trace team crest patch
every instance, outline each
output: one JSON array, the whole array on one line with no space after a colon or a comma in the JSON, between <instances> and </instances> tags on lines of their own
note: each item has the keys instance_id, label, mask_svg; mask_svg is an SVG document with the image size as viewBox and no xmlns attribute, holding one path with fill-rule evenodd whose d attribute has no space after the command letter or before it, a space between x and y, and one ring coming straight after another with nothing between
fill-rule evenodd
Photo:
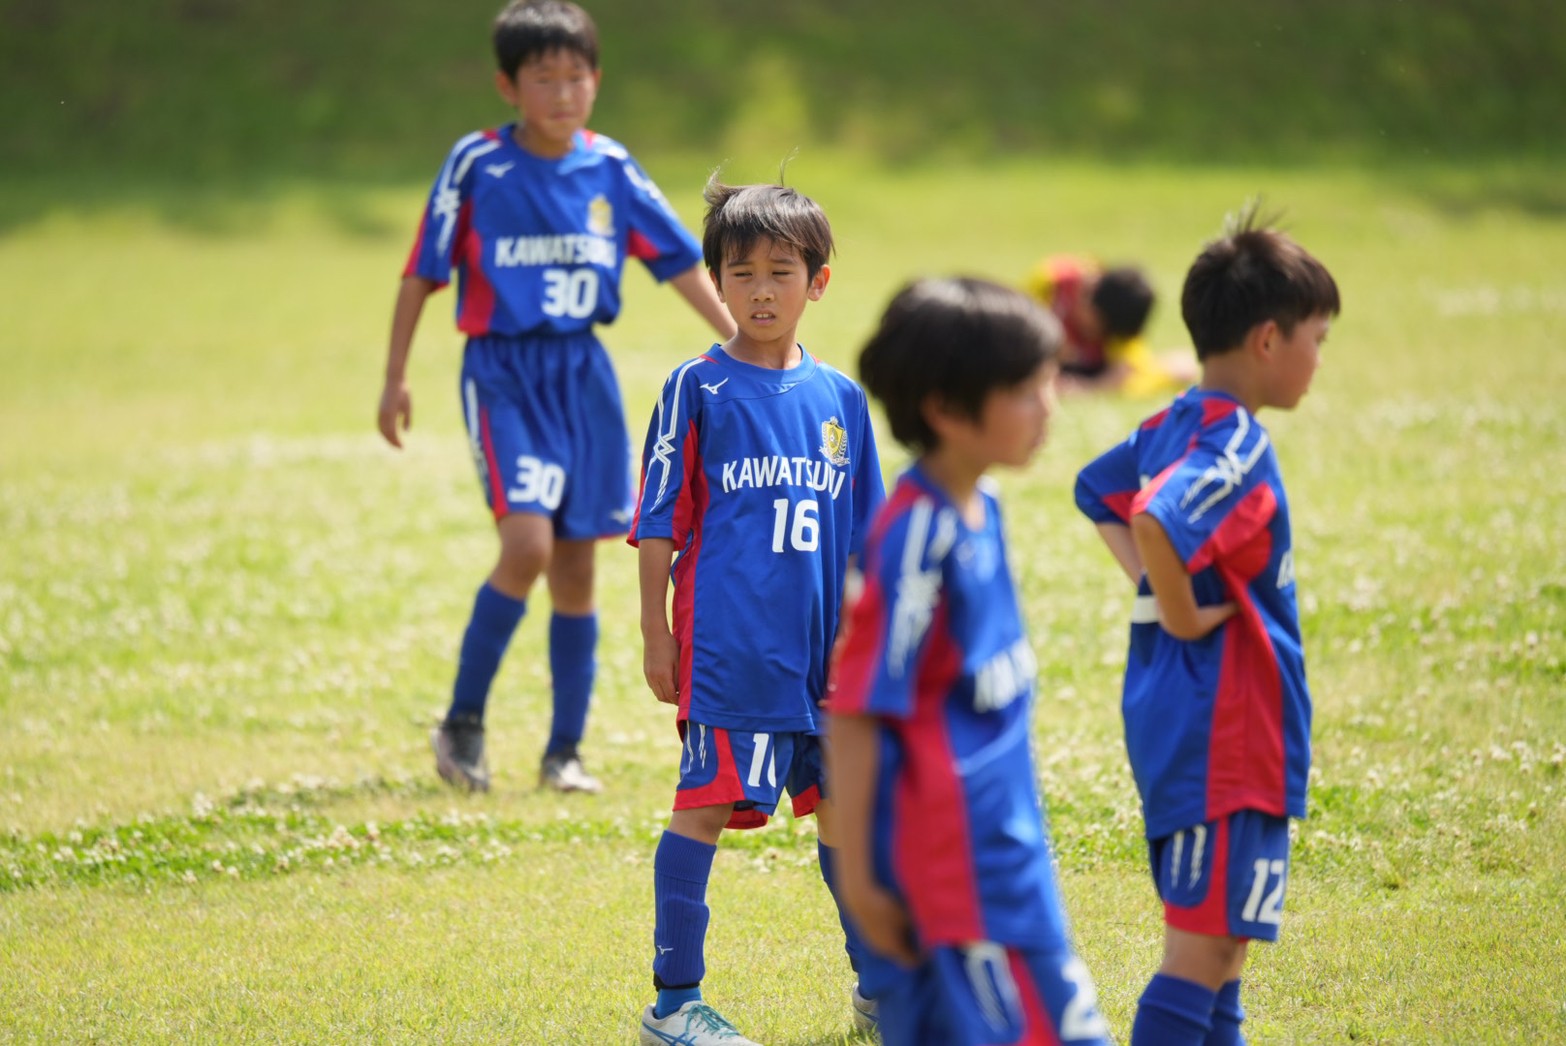
<instances>
[{"instance_id":1,"label":"team crest patch","mask_svg":"<svg viewBox=\"0 0 1566 1046\"><path fill-rule=\"evenodd\" d=\"M600 194L589 203L587 225L589 232L599 236L607 237L614 235L613 208L604 196Z\"/></svg>"},{"instance_id":2,"label":"team crest patch","mask_svg":"<svg viewBox=\"0 0 1566 1046\"><path fill-rule=\"evenodd\" d=\"M833 466L843 467L849 464L847 449L847 432L840 422L835 416L822 423L821 429L823 442L819 450Z\"/></svg>"}]
</instances>

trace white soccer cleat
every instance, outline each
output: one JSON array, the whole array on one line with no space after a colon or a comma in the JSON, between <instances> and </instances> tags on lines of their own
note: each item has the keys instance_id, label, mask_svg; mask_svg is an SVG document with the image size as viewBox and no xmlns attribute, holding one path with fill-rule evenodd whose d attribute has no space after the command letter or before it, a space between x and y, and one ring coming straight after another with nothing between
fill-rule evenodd
<instances>
[{"instance_id":1,"label":"white soccer cleat","mask_svg":"<svg viewBox=\"0 0 1566 1046\"><path fill-rule=\"evenodd\" d=\"M653 1007L649 1006L643 1011L639 1041L643 1046L761 1046L741 1035L734 1026L704 1002L697 1000L685 1004L665 1018L655 1018Z\"/></svg>"},{"instance_id":2,"label":"white soccer cleat","mask_svg":"<svg viewBox=\"0 0 1566 1046\"><path fill-rule=\"evenodd\" d=\"M560 792L579 792L595 794L602 790L601 781L586 772L580 759L575 753L560 753L552 755L546 755L541 762L539 787Z\"/></svg>"},{"instance_id":3,"label":"white soccer cleat","mask_svg":"<svg viewBox=\"0 0 1566 1046\"><path fill-rule=\"evenodd\" d=\"M856 984L852 990L851 999L855 1031L861 1034L879 1036L878 1004L875 1000L867 998L861 994L859 987Z\"/></svg>"}]
</instances>

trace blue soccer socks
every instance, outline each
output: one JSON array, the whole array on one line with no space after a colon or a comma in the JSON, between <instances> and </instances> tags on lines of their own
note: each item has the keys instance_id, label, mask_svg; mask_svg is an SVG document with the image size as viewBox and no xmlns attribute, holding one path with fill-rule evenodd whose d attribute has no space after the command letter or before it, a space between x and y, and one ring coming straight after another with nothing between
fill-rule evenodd
<instances>
[{"instance_id":1,"label":"blue soccer socks","mask_svg":"<svg viewBox=\"0 0 1566 1046\"><path fill-rule=\"evenodd\" d=\"M845 936L845 947L852 969L857 973L860 967L860 959L864 952L864 946L860 936L852 921L844 911L838 899L837 882L835 864L836 858L834 848L822 843L818 840L818 856L821 874L837 908L839 920Z\"/></svg>"},{"instance_id":2,"label":"blue soccer socks","mask_svg":"<svg viewBox=\"0 0 1566 1046\"><path fill-rule=\"evenodd\" d=\"M1245 1046L1245 1040L1240 1028L1245 1018L1245 1013L1240 1001L1241 981L1237 979L1225 984L1218 992L1212 1018L1212 1027L1202 1046Z\"/></svg>"},{"instance_id":3,"label":"blue soccer socks","mask_svg":"<svg viewBox=\"0 0 1566 1046\"><path fill-rule=\"evenodd\" d=\"M448 719L463 715L483 717L491 685L511 637L525 613L526 602L503 594L486 581L477 593L471 618L464 634Z\"/></svg>"},{"instance_id":4,"label":"blue soccer socks","mask_svg":"<svg viewBox=\"0 0 1566 1046\"><path fill-rule=\"evenodd\" d=\"M1154 975L1140 998L1131 1033L1130 1046L1204 1046L1212 1026L1212 1017L1217 994L1203 985L1160 973Z\"/></svg>"},{"instance_id":5,"label":"blue soccer socks","mask_svg":"<svg viewBox=\"0 0 1566 1046\"><path fill-rule=\"evenodd\" d=\"M549 656L553 685L553 716L551 732L545 754L574 753L583 736L595 678L598 619L594 612L581 617L553 613L549 627Z\"/></svg>"},{"instance_id":6,"label":"blue soccer socks","mask_svg":"<svg viewBox=\"0 0 1566 1046\"><path fill-rule=\"evenodd\" d=\"M653 962L654 984L661 990L654 1016L663 1017L691 998L688 994L675 1003L675 992L693 990L699 995L699 984L705 975L704 944L710 913L704 897L717 847L665 830L656 851L654 866L656 955Z\"/></svg>"}]
</instances>

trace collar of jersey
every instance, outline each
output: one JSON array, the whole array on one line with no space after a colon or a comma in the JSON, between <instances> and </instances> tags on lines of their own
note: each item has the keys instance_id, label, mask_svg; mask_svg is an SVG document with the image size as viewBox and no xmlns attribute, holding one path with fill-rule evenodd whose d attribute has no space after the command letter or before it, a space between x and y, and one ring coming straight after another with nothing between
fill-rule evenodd
<instances>
[{"instance_id":1,"label":"collar of jersey","mask_svg":"<svg viewBox=\"0 0 1566 1046\"><path fill-rule=\"evenodd\" d=\"M817 367L817 362L801 344L802 362L791 368L780 370L750 364L732 357L719 344L715 344L705 355L709 359L723 368L731 368L739 374L755 381L785 386L797 384L810 378Z\"/></svg>"},{"instance_id":2,"label":"collar of jersey","mask_svg":"<svg viewBox=\"0 0 1566 1046\"><path fill-rule=\"evenodd\" d=\"M584 130L574 133L572 150L563 156L554 158L538 156L522 146L515 137L519 125L517 121L512 121L498 128L499 139L509 156L527 163L551 168L581 166L595 161L601 157L589 146Z\"/></svg>"}]
</instances>

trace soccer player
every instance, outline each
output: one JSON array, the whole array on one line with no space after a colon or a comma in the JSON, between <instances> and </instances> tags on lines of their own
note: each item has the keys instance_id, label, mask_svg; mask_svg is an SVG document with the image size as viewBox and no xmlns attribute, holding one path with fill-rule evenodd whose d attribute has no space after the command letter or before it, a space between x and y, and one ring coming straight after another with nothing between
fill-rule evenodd
<instances>
[{"instance_id":1,"label":"soccer player","mask_svg":"<svg viewBox=\"0 0 1566 1046\"><path fill-rule=\"evenodd\" d=\"M1194 381L1196 371L1187 358L1154 355L1142 334L1155 301L1154 290L1141 269L1134 266L1103 267L1093 260L1066 255L1054 255L1041 260L1023 284L1028 293L1047 306L1061 322L1064 334L1061 356L1061 388L1066 391L1114 391L1137 397L1169 393Z\"/></svg>"},{"instance_id":2,"label":"soccer player","mask_svg":"<svg viewBox=\"0 0 1566 1046\"><path fill-rule=\"evenodd\" d=\"M804 308L827 290L833 241L829 222L814 200L778 185L725 186L715 178L707 186L703 255L719 295L739 328L732 339L679 366L667 380L648 429L640 505L631 540L638 549L646 680L659 701L678 706L676 721L684 742L673 812L655 855L655 1002L642 1013L641 1042L742 1046L749 1041L702 999L707 884L721 831L765 825L787 788L795 817L817 813L822 877L834 886L831 809L822 790L818 703L824 696L850 559L857 554L884 489L865 394L853 381L803 350L795 336ZM874 1007L855 986L851 994L856 1024L873 1025ZM857 961L858 941L845 924L850 962ZM672 562L673 626L668 606Z\"/></svg>"},{"instance_id":3,"label":"soccer player","mask_svg":"<svg viewBox=\"0 0 1566 1046\"><path fill-rule=\"evenodd\" d=\"M861 985L878 1003L881 1039L889 1046L1108 1043L1092 980L1072 947L1055 877L1030 741L1037 670L1008 563L999 502L985 474L992 466L1024 467L1044 442L1053 405L1060 330L1053 318L1019 291L969 278L915 282L895 296L859 359L861 379L883 405L894 436L919 454L877 515L862 557L863 587L846 629L828 705L828 776L836 808L840 897L870 952L861 962Z\"/></svg>"},{"instance_id":4,"label":"soccer player","mask_svg":"<svg viewBox=\"0 0 1566 1046\"><path fill-rule=\"evenodd\" d=\"M724 337L735 329L701 270L699 246L622 144L585 130L600 83L597 28L581 7L559 0L514 1L501 11L493 26L497 89L518 116L513 123L468 135L456 143L435 181L396 298L378 424L383 437L396 448L412 417L406 369L414 331L427 298L458 272L457 325L466 335L460 390L473 459L500 538L499 560L478 592L462 644L449 712L432 736L438 773L457 787L484 791L490 786L482 726L491 685L536 579L544 574L550 598L549 656L553 685L553 723L541 762L540 785L563 791L598 791L578 756L593 689L598 626L593 595L595 540L625 533L633 510L630 447L616 375L593 326L613 322L620 309L619 281L626 256L639 258L657 279L666 280Z\"/></svg>"},{"instance_id":5,"label":"soccer player","mask_svg":"<svg viewBox=\"0 0 1566 1046\"><path fill-rule=\"evenodd\" d=\"M1271 439L1255 417L1261 408L1293 409L1308 390L1331 319L1340 311L1339 289L1325 267L1290 238L1258 220L1254 205L1197 256L1185 279L1181 308L1203 368L1201 382L1079 473L1075 497L1137 589L1122 701L1128 754L1142 803L1152 874L1164 907L1165 945L1162 963L1141 997L1132 1032L1132 1046L1227 1046L1243 1042L1240 978L1250 940L1277 940L1289 870L1289 818L1305 817L1311 716L1300 635L1288 504Z\"/></svg>"}]
</instances>

